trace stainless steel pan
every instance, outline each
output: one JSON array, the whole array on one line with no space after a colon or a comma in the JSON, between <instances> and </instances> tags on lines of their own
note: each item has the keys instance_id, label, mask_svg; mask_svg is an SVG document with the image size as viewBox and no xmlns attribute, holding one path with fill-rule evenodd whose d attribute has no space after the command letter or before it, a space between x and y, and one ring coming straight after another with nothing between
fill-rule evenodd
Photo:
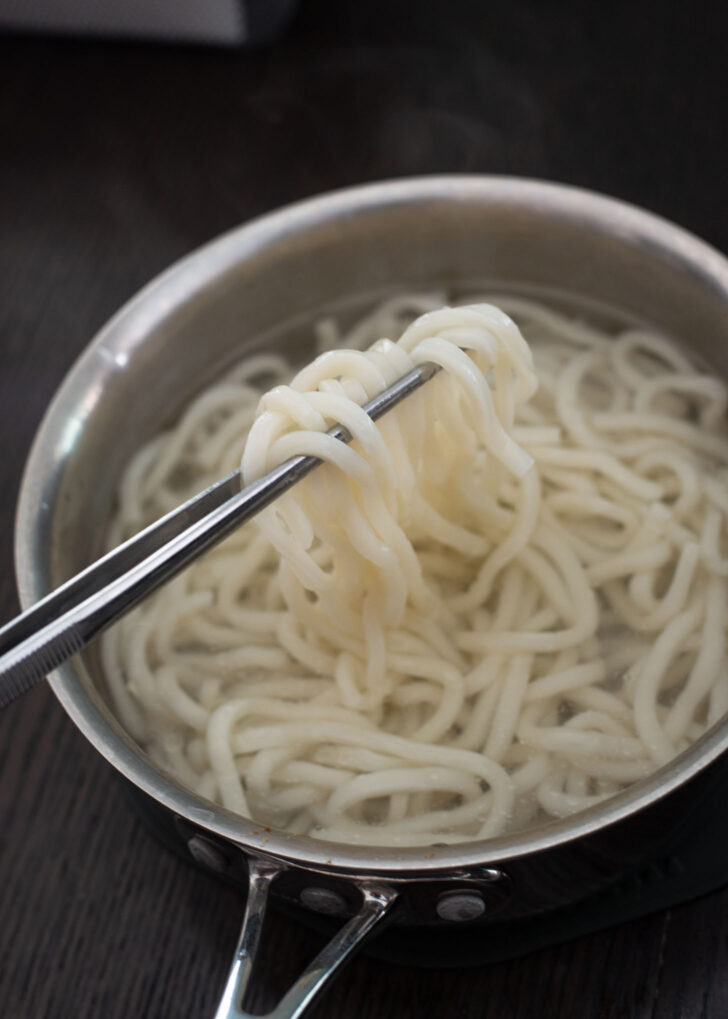
<instances>
[{"instance_id":1,"label":"stainless steel pan","mask_svg":"<svg viewBox=\"0 0 728 1019\"><path fill-rule=\"evenodd\" d=\"M717 253L679 228L635 208L580 190L524 180L481 177L428 177L359 187L300 203L235 230L183 260L146 288L101 331L71 371L50 408L36 438L23 481L17 517L17 571L22 603L26 607L99 555L119 473L133 451L175 417L192 395L228 364L261 347L275 346L302 360L312 320L326 311L350 318L381 296L404 288L531 292L599 320L645 321L687 343L717 371L728 377L728 263ZM51 676L52 688L71 718L104 757L143 793L173 843L202 866L250 886L242 934L217 1018L246 1015L240 1004L251 976L269 894L316 912L349 919L271 1015L298 1017L363 939L387 922L410 926L485 925L503 918L526 918L582 899L615 881L686 823L728 741L728 723L722 722L675 761L622 794L571 819L486 842L403 850L349 848L268 830L193 795L153 765L111 714L95 649Z\"/></svg>"}]
</instances>

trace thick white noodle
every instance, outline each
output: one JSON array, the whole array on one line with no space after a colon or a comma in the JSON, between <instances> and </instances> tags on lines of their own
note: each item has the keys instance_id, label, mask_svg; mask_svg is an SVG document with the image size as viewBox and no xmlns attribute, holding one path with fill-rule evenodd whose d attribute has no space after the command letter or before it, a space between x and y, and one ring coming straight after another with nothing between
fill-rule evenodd
<instances>
[{"instance_id":1,"label":"thick white noodle","mask_svg":"<svg viewBox=\"0 0 728 1019\"><path fill-rule=\"evenodd\" d=\"M121 539L231 469L241 460L247 481L294 453L314 453L328 463L157 594L103 638L103 659L118 716L159 764L200 793L260 822L340 842L411 847L485 837L579 811L639 780L683 749L727 710L726 631L728 604L728 448L725 419L728 390L665 339L640 329L613 336L520 297L442 309L443 294L424 294L390 299L342 334L332 318L317 324L319 358L296 374L278 356L254 356L195 401L175 428L140 451L123 477L112 539ZM418 361L434 360L446 369L375 426L359 406ZM321 434L337 421L355 436L349 448Z\"/></svg>"}]
</instances>

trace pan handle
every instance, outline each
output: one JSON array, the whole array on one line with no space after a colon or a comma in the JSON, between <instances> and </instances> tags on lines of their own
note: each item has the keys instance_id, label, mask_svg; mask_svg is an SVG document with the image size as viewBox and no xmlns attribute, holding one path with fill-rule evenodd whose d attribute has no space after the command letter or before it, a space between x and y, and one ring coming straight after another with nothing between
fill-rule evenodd
<instances>
[{"instance_id":1,"label":"pan handle","mask_svg":"<svg viewBox=\"0 0 728 1019\"><path fill-rule=\"evenodd\" d=\"M239 939L224 991L213 1019L300 1019L314 999L371 932L388 916L397 899L397 892L387 886L374 882L362 882L357 885L363 895L360 911L350 919L309 965L272 1011L261 1017L243 1010L242 1006L253 974L257 954L260 944L270 888L277 875L287 868L274 860L248 857L249 887L246 907Z\"/></svg>"}]
</instances>

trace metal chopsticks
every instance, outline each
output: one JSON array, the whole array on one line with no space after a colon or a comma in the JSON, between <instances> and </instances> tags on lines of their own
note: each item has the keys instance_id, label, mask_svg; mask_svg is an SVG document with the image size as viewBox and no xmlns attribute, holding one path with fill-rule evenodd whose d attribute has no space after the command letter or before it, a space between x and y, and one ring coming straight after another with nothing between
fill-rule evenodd
<instances>
[{"instance_id":1,"label":"metal chopsticks","mask_svg":"<svg viewBox=\"0 0 728 1019\"><path fill-rule=\"evenodd\" d=\"M241 473L237 470L160 519L77 575L0 630L0 709L89 643L92 639L213 545L218 543L323 462L313 456L296 456L241 490ZM429 361L414 368L362 407L375 421L438 372L439 366ZM348 430L339 424L327 433L347 444L352 438Z\"/></svg>"}]
</instances>

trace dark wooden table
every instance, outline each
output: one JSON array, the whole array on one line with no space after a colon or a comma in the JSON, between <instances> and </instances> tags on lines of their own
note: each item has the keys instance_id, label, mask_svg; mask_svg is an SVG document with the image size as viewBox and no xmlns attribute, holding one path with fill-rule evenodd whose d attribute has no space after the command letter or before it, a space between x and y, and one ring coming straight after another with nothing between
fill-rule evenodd
<instances>
[{"instance_id":1,"label":"dark wooden table","mask_svg":"<svg viewBox=\"0 0 728 1019\"><path fill-rule=\"evenodd\" d=\"M261 212L311 193L364 180L435 171L512 173L560 180L605 191L657 211L728 250L725 123L725 19L718 4L702 8L622 0L596 5L539 0L308 0L284 41L257 53L5 37L0 43L0 613L6 619L16 610L12 564L13 510L24 458L44 408L74 358L115 309L158 271L205 240ZM112 776L42 685L0 716L0 1014L7 1019L190 1019L211 1016L235 940L241 909L240 896L159 849L128 808ZM649 1017L655 1019L728 1016L728 890L696 902L505 964L473 970L424 971L358 959L311 1014L318 1019L412 1017ZM255 1005L270 1008L282 983L321 942L294 922L275 916Z\"/></svg>"}]
</instances>

